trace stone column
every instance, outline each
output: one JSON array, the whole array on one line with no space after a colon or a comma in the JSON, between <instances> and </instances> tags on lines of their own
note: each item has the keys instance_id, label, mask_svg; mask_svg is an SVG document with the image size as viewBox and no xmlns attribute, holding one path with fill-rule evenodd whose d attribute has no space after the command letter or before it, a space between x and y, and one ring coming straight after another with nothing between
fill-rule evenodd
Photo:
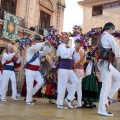
<instances>
[{"instance_id":1,"label":"stone column","mask_svg":"<svg viewBox=\"0 0 120 120\"><path fill-rule=\"evenodd\" d=\"M56 24L58 31L58 32L62 32L63 30L63 25L64 15L65 1L66 0L58 0L57 7L57 26Z\"/></svg>"}]
</instances>

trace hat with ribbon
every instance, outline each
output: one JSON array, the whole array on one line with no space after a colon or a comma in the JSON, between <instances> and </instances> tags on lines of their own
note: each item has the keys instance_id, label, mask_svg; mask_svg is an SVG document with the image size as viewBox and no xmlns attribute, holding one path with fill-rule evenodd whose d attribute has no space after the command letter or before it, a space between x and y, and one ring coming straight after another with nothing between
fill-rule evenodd
<instances>
[{"instance_id":1,"label":"hat with ribbon","mask_svg":"<svg viewBox=\"0 0 120 120\"><path fill-rule=\"evenodd\" d=\"M104 31L111 28L115 29L115 25L113 23L109 22L105 24L103 28L103 32Z\"/></svg>"}]
</instances>

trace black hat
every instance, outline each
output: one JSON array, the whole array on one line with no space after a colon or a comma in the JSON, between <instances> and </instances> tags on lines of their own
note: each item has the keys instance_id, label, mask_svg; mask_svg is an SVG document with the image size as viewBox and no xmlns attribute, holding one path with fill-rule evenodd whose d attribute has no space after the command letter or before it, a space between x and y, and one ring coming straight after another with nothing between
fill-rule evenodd
<instances>
[{"instance_id":1,"label":"black hat","mask_svg":"<svg viewBox=\"0 0 120 120\"><path fill-rule=\"evenodd\" d=\"M115 25L113 23L109 22L105 24L103 30L104 31L111 28L115 28Z\"/></svg>"}]
</instances>

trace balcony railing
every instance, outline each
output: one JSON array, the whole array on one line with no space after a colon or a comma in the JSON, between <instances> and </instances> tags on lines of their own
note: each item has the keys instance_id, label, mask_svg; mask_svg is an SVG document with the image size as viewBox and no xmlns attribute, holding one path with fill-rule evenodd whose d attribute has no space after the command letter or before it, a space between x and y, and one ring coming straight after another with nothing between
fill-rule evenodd
<instances>
[{"instance_id":1,"label":"balcony railing","mask_svg":"<svg viewBox=\"0 0 120 120\"><path fill-rule=\"evenodd\" d=\"M41 35L45 34L44 33L44 30L40 28L42 27L39 25L37 26L35 26L35 32L36 32Z\"/></svg>"},{"instance_id":2,"label":"balcony railing","mask_svg":"<svg viewBox=\"0 0 120 120\"><path fill-rule=\"evenodd\" d=\"M19 20L19 26L23 28L25 28L25 19L24 19L20 17L19 18L20 22Z\"/></svg>"},{"instance_id":3,"label":"balcony railing","mask_svg":"<svg viewBox=\"0 0 120 120\"><path fill-rule=\"evenodd\" d=\"M41 35L45 37L48 35L48 31L47 28L41 28L41 26L39 25L37 26L35 26L35 32L36 32Z\"/></svg>"},{"instance_id":4,"label":"balcony railing","mask_svg":"<svg viewBox=\"0 0 120 120\"><path fill-rule=\"evenodd\" d=\"M25 20L23 18L19 17L20 22L19 20L19 26L23 28L25 28ZM0 19L3 20L4 18L4 12L5 10L1 8L0 9Z\"/></svg>"}]
</instances>

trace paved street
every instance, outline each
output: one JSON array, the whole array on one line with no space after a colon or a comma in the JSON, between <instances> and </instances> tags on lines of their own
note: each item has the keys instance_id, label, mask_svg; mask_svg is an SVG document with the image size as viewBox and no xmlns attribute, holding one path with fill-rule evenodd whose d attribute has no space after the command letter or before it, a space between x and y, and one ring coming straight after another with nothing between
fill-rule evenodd
<instances>
[{"instance_id":1,"label":"paved street","mask_svg":"<svg viewBox=\"0 0 120 120\"><path fill-rule=\"evenodd\" d=\"M22 100L25 99L21 97L19 100L20 101L14 101L9 97L6 99L9 101L5 102L0 102L0 119L3 120L119 120L120 118L120 104L115 104L111 105L110 110L111 112L111 109L114 114L114 117L109 117L101 116L97 115L96 110L97 112L97 108L93 109L89 109L81 108L77 109L61 110L56 108L56 105L53 105L49 104L47 99L43 99L39 98L34 106L32 106L26 105L24 101Z\"/></svg>"}]
</instances>

